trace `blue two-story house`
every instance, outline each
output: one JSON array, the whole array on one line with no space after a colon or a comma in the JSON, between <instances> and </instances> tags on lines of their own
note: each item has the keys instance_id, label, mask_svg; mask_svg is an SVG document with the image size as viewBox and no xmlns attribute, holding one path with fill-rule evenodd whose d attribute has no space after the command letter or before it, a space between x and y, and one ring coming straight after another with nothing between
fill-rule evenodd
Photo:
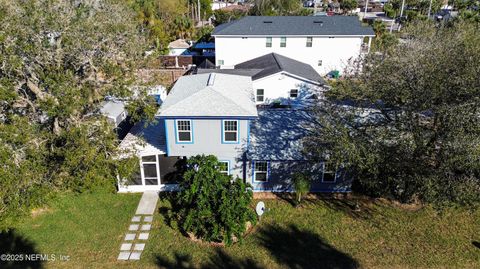
<instances>
[{"instance_id":1,"label":"blue two-story house","mask_svg":"<svg viewBox=\"0 0 480 269\"><path fill-rule=\"evenodd\" d=\"M321 192L344 192L350 190L350 181L346 179L338 169L329 167L327 163L309 160L302 154L302 138L307 135L313 119L311 111L303 106L297 108L293 107L256 106L255 97L251 77L239 75L216 73L207 73L181 77L174 85L157 114L155 123L145 126L142 122L136 125L121 143L120 147L127 154L136 154L140 160L138 174L131 180L119 179L118 186L120 192L136 192L148 190L175 190L182 174L178 171L187 158L200 154L215 155L222 164L219 168L222 172L251 184L254 191L292 191L291 176L297 171L309 170L312 174L312 191Z\"/></svg>"}]
</instances>

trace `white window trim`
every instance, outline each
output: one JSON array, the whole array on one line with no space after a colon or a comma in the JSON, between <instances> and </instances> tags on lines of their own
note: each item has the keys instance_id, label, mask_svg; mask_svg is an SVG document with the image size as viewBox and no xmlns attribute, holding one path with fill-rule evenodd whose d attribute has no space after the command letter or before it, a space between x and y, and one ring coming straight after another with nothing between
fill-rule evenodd
<instances>
[{"instance_id":1,"label":"white window trim","mask_svg":"<svg viewBox=\"0 0 480 269\"><path fill-rule=\"evenodd\" d=\"M325 170L326 164L324 161L322 164L322 183L336 183L337 181L337 170L339 169L335 169L334 171L332 171L334 174L334 180L332 181L324 181Z\"/></svg>"},{"instance_id":2,"label":"white window trim","mask_svg":"<svg viewBox=\"0 0 480 269\"><path fill-rule=\"evenodd\" d=\"M222 128L223 136L223 141L221 142L228 143L238 143L239 141L239 121L237 120L222 120L222 124L223 130ZM225 130L227 121L232 121L236 122L236 131L227 131ZM226 138L226 134L227 132L231 132L231 133L235 132L236 134L236 140L234 141L227 141Z\"/></svg>"},{"instance_id":3,"label":"white window trim","mask_svg":"<svg viewBox=\"0 0 480 269\"><path fill-rule=\"evenodd\" d=\"M265 47L269 48L273 47L273 38L271 37L266 37L265 46Z\"/></svg>"},{"instance_id":4,"label":"white window trim","mask_svg":"<svg viewBox=\"0 0 480 269\"><path fill-rule=\"evenodd\" d=\"M270 164L269 161L254 161L253 164L253 182L256 183L265 183L269 182L269 168ZM257 163L259 162L265 162L266 164L266 172L265 170L266 176L266 181L257 181L256 178L257 170L256 172ZM262 170L261 173L264 173Z\"/></svg>"},{"instance_id":5,"label":"white window trim","mask_svg":"<svg viewBox=\"0 0 480 269\"><path fill-rule=\"evenodd\" d=\"M232 174L230 172L230 161L224 160L219 160L219 163L226 163L227 165L227 169L226 173L224 172L226 171L220 171L220 173L227 174L228 175Z\"/></svg>"},{"instance_id":6,"label":"white window trim","mask_svg":"<svg viewBox=\"0 0 480 269\"><path fill-rule=\"evenodd\" d=\"M255 102L265 102L265 89L256 89L255 94ZM263 90L263 94L261 95L258 94L258 90ZM263 101L262 99L262 101L258 101L258 96L262 96Z\"/></svg>"},{"instance_id":7,"label":"white window trim","mask_svg":"<svg viewBox=\"0 0 480 269\"><path fill-rule=\"evenodd\" d=\"M294 98L294 99L298 98L299 93L299 89L290 89L289 94L289 98ZM296 95L298 95L296 97L292 97L291 95L294 90L296 91Z\"/></svg>"},{"instance_id":8,"label":"white window trim","mask_svg":"<svg viewBox=\"0 0 480 269\"><path fill-rule=\"evenodd\" d=\"M186 120L182 119L180 120L176 120L175 125L176 123L176 142L179 143L189 143L193 142L192 121L193 120ZM189 123L190 129L189 131L181 130L179 128L179 121L188 121ZM189 132L190 134L190 140L180 140L180 136L179 135L180 131L183 132Z\"/></svg>"},{"instance_id":9,"label":"white window trim","mask_svg":"<svg viewBox=\"0 0 480 269\"><path fill-rule=\"evenodd\" d=\"M313 46L313 37L307 37L306 42L306 47L314 47ZM310 39L310 42L309 41ZM310 43L310 46L309 45Z\"/></svg>"}]
</instances>

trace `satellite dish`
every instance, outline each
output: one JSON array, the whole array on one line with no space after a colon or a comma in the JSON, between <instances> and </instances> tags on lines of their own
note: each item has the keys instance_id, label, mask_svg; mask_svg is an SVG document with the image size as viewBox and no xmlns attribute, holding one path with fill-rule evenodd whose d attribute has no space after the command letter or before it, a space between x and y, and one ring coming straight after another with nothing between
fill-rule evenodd
<instances>
[{"instance_id":1,"label":"satellite dish","mask_svg":"<svg viewBox=\"0 0 480 269\"><path fill-rule=\"evenodd\" d=\"M265 203L262 201L261 201L257 203L256 208L256 212L258 216L262 216L264 214L265 210Z\"/></svg>"}]
</instances>

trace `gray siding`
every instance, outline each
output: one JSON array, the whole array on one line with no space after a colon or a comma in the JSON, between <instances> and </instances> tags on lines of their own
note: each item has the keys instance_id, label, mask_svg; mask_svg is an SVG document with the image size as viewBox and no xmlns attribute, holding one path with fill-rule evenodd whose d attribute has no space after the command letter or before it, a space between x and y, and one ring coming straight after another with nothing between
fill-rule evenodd
<instances>
[{"instance_id":1,"label":"gray siding","mask_svg":"<svg viewBox=\"0 0 480 269\"><path fill-rule=\"evenodd\" d=\"M193 141L190 143L179 143L176 138L176 128L174 119L166 119L167 151L169 156L184 156L188 157L200 154L210 155L215 155L220 161L230 161L230 173L243 179L243 171L241 163L242 155L246 148L249 129L249 120L239 119L238 143L222 143L222 119L191 119L193 130Z\"/></svg>"},{"instance_id":2,"label":"gray siding","mask_svg":"<svg viewBox=\"0 0 480 269\"><path fill-rule=\"evenodd\" d=\"M333 183L322 182L322 163L314 163L306 161L269 161L269 174L267 182L255 182L253 175L253 162L248 160L246 182L251 184L254 191L293 191L292 175L298 171L309 171L312 177L311 190L313 192L349 192L351 189L351 180L346 175L345 171L341 170L337 170L336 181Z\"/></svg>"}]
</instances>

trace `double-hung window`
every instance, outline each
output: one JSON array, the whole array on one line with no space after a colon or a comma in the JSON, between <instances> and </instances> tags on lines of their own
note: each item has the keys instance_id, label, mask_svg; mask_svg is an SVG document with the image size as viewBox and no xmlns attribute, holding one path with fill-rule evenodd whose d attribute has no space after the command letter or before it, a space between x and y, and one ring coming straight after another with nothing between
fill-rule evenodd
<instances>
[{"instance_id":1,"label":"double-hung window","mask_svg":"<svg viewBox=\"0 0 480 269\"><path fill-rule=\"evenodd\" d=\"M312 47L313 39L313 37L307 37L306 43L306 47Z\"/></svg>"},{"instance_id":2,"label":"double-hung window","mask_svg":"<svg viewBox=\"0 0 480 269\"><path fill-rule=\"evenodd\" d=\"M191 120L178 120L176 121L177 129L177 141L182 143L188 142L192 142L192 124Z\"/></svg>"},{"instance_id":3,"label":"double-hung window","mask_svg":"<svg viewBox=\"0 0 480 269\"><path fill-rule=\"evenodd\" d=\"M336 169L335 165L330 162L325 162L327 163L323 163L323 171L322 182L329 183L335 183L336 181Z\"/></svg>"},{"instance_id":4,"label":"double-hung window","mask_svg":"<svg viewBox=\"0 0 480 269\"><path fill-rule=\"evenodd\" d=\"M255 161L254 164L254 181L257 182L267 182L268 180L268 162L266 161Z\"/></svg>"},{"instance_id":5,"label":"double-hung window","mask_svg":"<svg viewBox=\"0 0 480 269\"><path fill-rule=\"evenodd\" d=\"M286 47L287 38L285 37L281 37L280 40L280 47Z\"/></svg>"},{"instance_id":6,"label":"double-hung window","mask_svg":"<svg viewBox=\"0 0 480 269\"><path fill-rule=\"evenodd\" d=\"M223 142L231 143L235 143L238 142L238 120L224 120L223 123Z\"/></svg>"},{"instance_id":7,"label":"double-hung window","mask_svg":"<svg viewBox=\"0 0 480 269\"><path fill-rule=\"evenodd\" d=\"M230 169L229 165L229 161L219 161L219 165L218 169L220 172L221 173L229 175L230 174L229 171Z\"/></svg>"},{"instance_id":8,"label":"double-hung window","mask_svg":"<svg viewBox=\"0 0 480 269\"><path fill-rule=\"evenodd\" d=\"M266 37L266 47L272 47L272 37Z\"/></svg>"},{"instance_id":9,"label":"double-hung window","mask_svg":"<svg viewBox=\"0 0 480 269\"><path fill-rule=\"evenodd\" d=\"M298 89L291 89L290 92L290 98L297 98L298 96Z\"/></svg>"},{"instance_id":10,"label":"double-hung window","mask_svg":"<svg viewBox=\"0 0 480 269\"><path fill-rule=\"evenodd\" d=\"M256 102L263 102L264 100L264 89L257 89L256 92Z\"/></svg>"}]
</instances>

